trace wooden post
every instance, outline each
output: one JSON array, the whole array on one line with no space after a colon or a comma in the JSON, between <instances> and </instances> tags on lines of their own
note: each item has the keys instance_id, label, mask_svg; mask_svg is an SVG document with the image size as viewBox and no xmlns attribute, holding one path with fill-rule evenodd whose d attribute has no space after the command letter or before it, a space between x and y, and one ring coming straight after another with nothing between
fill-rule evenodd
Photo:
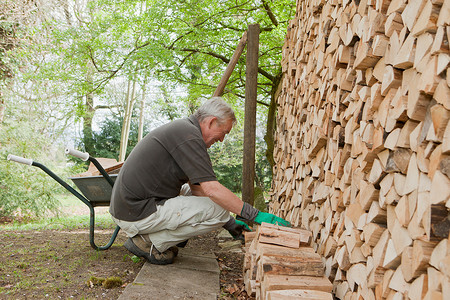
<instances>
[{"instance_id":1,"label":"wooden post","mask_svg":"<svg viewBox=\"0 0 450 300\"><path fill-rule=\"evenodd\" d=\"M258 62L259 44L259 33L260 31L259 24L253 24L249 26L248 35L248 41L246 63L246 76L245 99L245 111L244 130L243 165L242 188L242 199L252 205L254 201L254 189L255 167L255 147L256 125L256 111L257 89Z\"/></svg>"},{"instance_id":2,"label":"wooden post","mask_svg":"<svg viewBox=\"0 0 450 300\"><path fill-rule=\"evenodd\" d=\"M245 31L238 44L232 57L229 62L227 67L213 95L214 96L221 96L228 81L244 49L247 42L247 31Z\"/></svg>"}]
</instances>

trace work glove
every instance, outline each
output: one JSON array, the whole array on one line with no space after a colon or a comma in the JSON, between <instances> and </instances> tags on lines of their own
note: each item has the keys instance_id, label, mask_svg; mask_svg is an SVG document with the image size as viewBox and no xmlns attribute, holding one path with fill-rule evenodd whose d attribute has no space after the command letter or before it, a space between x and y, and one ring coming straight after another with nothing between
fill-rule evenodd
<instances>
[{"instance_id":1,"label":"work glove","mask_svg":"<svg viewBox=\"0 0 450 300\"><path fill-rule=\"evenodd\" d=\"M229 221L223 226L232 236L235 239L244 241L245 239L243 233L243 231L251 231L251 230L248 225L244 222L236 219L232 217L230 217Z\"/></svg>"},{"instance_id":2,"label":"work glove","mask_svg":"<svg viewBox=\"0 0 450 300\"><path fill-rule=\"evenodd\" d=\"M254 222L260 224L264 222L267 223L284 226L287 227L291 227L291 224L287 221L275 215L268 213L262 212L260 211L254 220Z\"/></svg>"},{"instance_id":3,"label":"work glove","mask_svg":"<svg viewBox=\"0 0 450 300\"><path fill-rule=\"evenodd\" d=\"M289 227L291 227L291 224L287 221L279 217L269 213L262 212L245 202L244 203L244 204L240 214L243 218L254 222L260 224L263 222Z\"/></svg>"}]
</instances>

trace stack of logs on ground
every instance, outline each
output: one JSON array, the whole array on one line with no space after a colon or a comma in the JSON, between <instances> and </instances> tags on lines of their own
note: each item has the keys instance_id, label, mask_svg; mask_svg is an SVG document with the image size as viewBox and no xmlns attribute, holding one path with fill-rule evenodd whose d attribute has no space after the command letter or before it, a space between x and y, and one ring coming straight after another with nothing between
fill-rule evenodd
<instances>
[{"instance_id":1,"label":"stack of logs on ground","mask_svg":"<svg viewBox=\"0 0 450 300\"><path fill-rule=\"evenodd\" d=\"M247 294L255 296L257 300L280 300L299 299L332 300L332 284L324 275L324 265L320 257L310 245L312 233L306 230L283 227L266 223L262 223L254 232L245 233L245 241L244 280Z\"/></svg>"},{"instance_id":2,"label":"stack of logs on ground","mask_svg":"<svg viewBox=\"0 0 450 300\"><path fill-rule=\"evenodd\" d=\"M450 178L450 73L449 69L450 1L446 0L307 0L297 1L296 17L290 22L283 50L282 64L284 76L277 95L278 107L274 174L270 211L312 232L312 246L324 261L326 275L333 284L333 293L340 299L443 299L450 294L450 244L449 240Z\"/></svg>"}]
</instances>

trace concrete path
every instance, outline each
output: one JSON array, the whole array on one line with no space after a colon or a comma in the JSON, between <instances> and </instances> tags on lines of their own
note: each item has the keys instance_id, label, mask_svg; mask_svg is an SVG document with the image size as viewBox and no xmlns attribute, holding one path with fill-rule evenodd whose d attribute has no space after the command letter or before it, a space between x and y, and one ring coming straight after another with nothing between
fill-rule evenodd
<instances>
[{"instance_id":1,"label":"concrete path","mask_svg":"<svg viewBox=\"0 0 450 300\"><path fill-rule=\"evenodd\" d=\"M185 299L214 300L218 297L220 290L219 278L220 270L215 256L212 252L202 253L198 253L193 249L180 249L179 253L173 264L161 266L145 263L133 283L128 285L118 300L143 299Z\"/></svg>"}]
</instances>

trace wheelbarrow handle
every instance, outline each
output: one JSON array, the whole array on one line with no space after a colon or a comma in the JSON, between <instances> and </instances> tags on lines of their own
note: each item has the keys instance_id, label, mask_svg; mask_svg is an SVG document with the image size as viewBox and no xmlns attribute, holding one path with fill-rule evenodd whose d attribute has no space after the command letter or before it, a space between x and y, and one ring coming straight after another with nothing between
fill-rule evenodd
<instances>
[{"instance_id":1,"label":"wheelbarrow handle","mask_svg":"<svg viewBox=\"0 0 450 300\"><path fill-rule=\"evenodd\" d=\"M9 161L13 161L19 163L25 164L27 165L31 165L33 164L33 160L10 154L7 156L7 160Z\"/></svg>"},{"instance_id":2,"label":"wheelbarrow handle","mask_svg":"<svg viewBox=\"0 0 450 300\"><path fill-rule=\"evenodd\" d=\"M87 152L83 152L70 148L66 148L65 151L66 154L69 154L79 158L83 160L83 161L87 161L88 160L92 162L103 176L109 183L112 187L114 184L114 182L101 165L95 158L90 156Z\"/></svg>"},{"instance_id":3,"label":"wheelbarrow handle","mask_svg":"<svg viewBox=\"0 0 450 300\"><path fill-rule=\"evenodd\" d=\"M65 154L69 154L73 156L77 157L83 160L83 161L87 161L88 160L90 156L89 153L85 152L83 152L70 148L66 148L65 150Z\"/></svg>"}]
</instances>

